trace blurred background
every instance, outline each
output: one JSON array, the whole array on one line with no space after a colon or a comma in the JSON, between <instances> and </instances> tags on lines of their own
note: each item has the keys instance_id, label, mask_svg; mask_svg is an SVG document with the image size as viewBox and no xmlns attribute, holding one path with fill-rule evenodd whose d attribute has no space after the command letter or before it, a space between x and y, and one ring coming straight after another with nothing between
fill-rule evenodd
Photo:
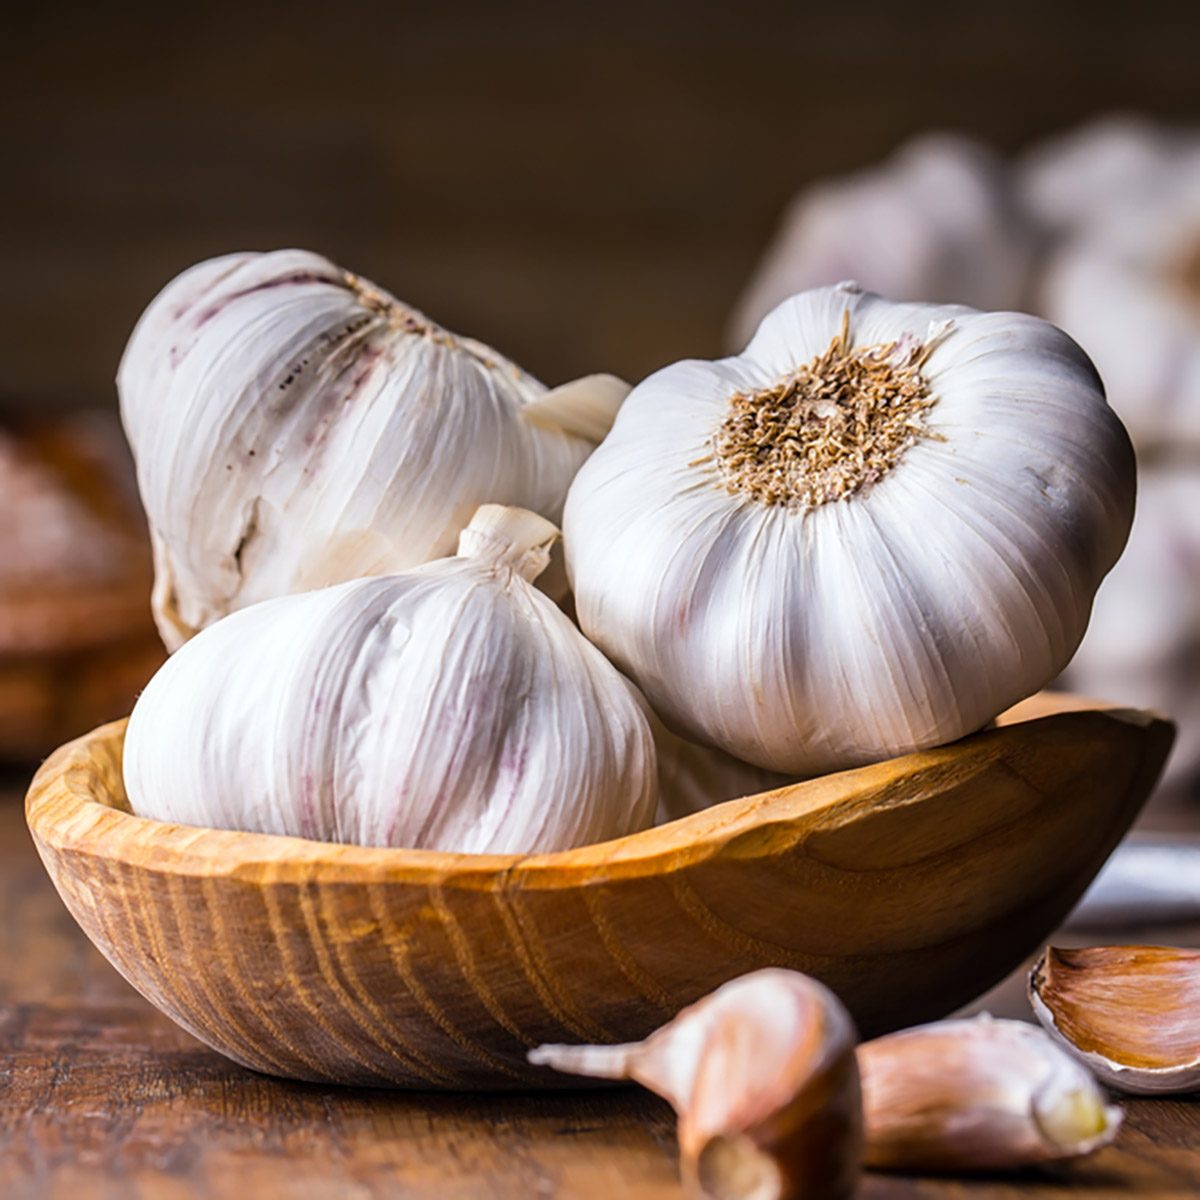
<instances>
[{"instance_id":1,"label":"blurred background","mask_svg":"<svg viewBox=\"0 0 1200 1200\"><path fill-rule=\"evenodd\" d=\"M1104 645L1073 683L1186 712L1200 685L1200 469L1191 462L1200 437L1200 153L1191 125L1200 120L1200 7L1193 3L963 5L691 3L311 3L281 4L6 4L0 51L0 151L7 168L0 196L0 420L25 439L0 471L0 711L26 713L40 703L48 732L19 743L31 750L118 705L111 691L81 712L62 699L87 670L112 680L111 631L98 669L77 645L42 672L55 629L88 624L74 608L31 638L27 611L78 587L70 546L112 536L110 585L144 597L145 563L111 497L126 466L94 422L54 456L28 440L30 423L81 409L115 412L114 372L141 309L170 277L196 260L235 249L309 247L374 280L447 325L492 343L550 384L599 369L638 379L665 362L727 350L780 294L850 274L896 295L1031 308L1059 320L1099 358L1140 322L1173 331L1152 364L1112 365L1122 384L1112 402L1132 426L1146 470L1165 470L1136 570L1141 578L1103 613ZM60 529L58 561L15 583L15 563L46 547L46 522ZM1093 329L1072 298L1099 293L1115 297ZM1122 297L1149 290L1151 309L1126 319ZM1171 245L1146 247L1140 231L1167 229ZM5 595L27 619L4 622ZM918 140L931 131L958 134L961 140Z\"/></svg>"}]
</instances>

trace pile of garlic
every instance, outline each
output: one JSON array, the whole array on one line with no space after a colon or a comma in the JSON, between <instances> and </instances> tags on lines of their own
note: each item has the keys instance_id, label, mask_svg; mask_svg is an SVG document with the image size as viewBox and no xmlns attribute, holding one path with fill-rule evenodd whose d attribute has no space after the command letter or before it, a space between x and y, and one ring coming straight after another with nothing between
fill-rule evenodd
<instances>
[{"instance_id":1,"label":"pile of garlic","mask_svg":"<svg viewBox=\"0 0 1200 1200\"><path fill-rule=\"evenodd\" d=\"M1029 307L1073 336L1095 361L1115 410L1128 427L1138 454L1142 498L1128 553L1099 592L1092 628L1062 682L1086 695L1119 692L1127 702L1172 713L1181 731L1167 771L1168 787L1200 778L1200 673L1195 666L1200 634L1200 487L1200 130L1175 129L1128 117L1105 119L1036 147L1010 165L965 139L931 136L916 139L882 164L846 179L817 182L799 195L731 318L731 337L739 347L777 297L851 275L865 285L908 300L979 300L986 307Z\"/></svg>"},{"instance_id":2,"label":"pile of garlic","mask_svg":"<svg viewBox=\"0 0 1200 1200\"><path fill-rule=\"evenodd\" d=\"M633 389L600 375L548 392L490 349L448 332L373 286L311 253L232 254L186 271L151 304L129 342L118 385L156 548L155 612L173 656L140 698L126 734L124 778L133 811L162 820L372 845L477 853L549 852L621 836L724 799L963 737L1054 678L1078 646L1098 584L1123 549L1133 508L1133 454L1087 357L1060 331L1033 316L886 300L847 283L794 295L768 314L742 356L668 366ZM578 628L534 582L548 568L560 510Z\"/></svg>"}]
</instances>

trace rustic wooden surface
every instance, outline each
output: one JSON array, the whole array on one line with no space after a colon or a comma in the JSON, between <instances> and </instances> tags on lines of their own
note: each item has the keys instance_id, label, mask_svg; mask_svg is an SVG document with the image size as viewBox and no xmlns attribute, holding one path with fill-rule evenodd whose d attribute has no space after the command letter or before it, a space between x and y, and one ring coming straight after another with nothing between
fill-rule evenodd
<instances>
[{"instance_id":1,"label":"rustic wooden surface","mask_svg":"<svg viewBox=\"0 0 1200 1200\"><path fill-rule=\"evenodd\" d=\"M1026 717L953 744L722 804L668 825L596 846L537 856L469 855L356 847L166 824L129 815L121 778L122 724L109 725L55 753L30 790L27 814L40 852L70 912L127 979L196 1036L244 1065L294 1079L455 1089L563 1084L563 1078L525 1063L525 1050L541 1042L635 1041L731 977L765 966L790 967L818 977L839 995L867 1037L945 1015L1009 973L1066 915L1139 811L1162 765L1173 731L1162 720L1129 711L1068 711L1077 701L1048 694L1022 706Z\"/></svg>"},{"instance_id":2,"label":"rustic wooden surface","mask_svg":"<svg viewBox=\"0 0 1200 1200\"><path fill-rule=\"evenodd\" d=\"M640 1090L480 1095L386 1092L282 1082L240 1068L195 1041L138 997L89 944L54 893L24 828L21 800L25 780L13 775L0 786L0 1022L0 1195L9 1200L236 1200L287 1196L291 1200L515 1200L522 1198L678 1200L672 1114L664 1104ZM1200 1189L1200 1101L1129 1101L1126 1127L1116 1145L1084 1164L1011 1178L957 1181L871 1175L861 1184L860 1200L1074 1200L1123 1196L1194 1197ZM992 1010L1022 1015L1018 986L990 999ZM1200 927L1155 933L1200 944Z\"/></svg>"}]
</instances>

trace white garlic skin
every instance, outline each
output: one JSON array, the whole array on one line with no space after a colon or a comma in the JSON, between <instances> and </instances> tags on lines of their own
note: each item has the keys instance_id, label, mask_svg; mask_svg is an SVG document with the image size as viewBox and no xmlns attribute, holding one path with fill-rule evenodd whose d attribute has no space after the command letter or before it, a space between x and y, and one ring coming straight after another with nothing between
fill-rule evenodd
<instances>
[{"instance_id":1,"label":"white garlic skin","mask_svg":"<svg viewBox=\"0 0 1200 1200\"><path fill-rule=\"evenodd\" d=\"M676 735L651 714L651 724L656 748L659 798L656 824L661 824L693 814L729 800L758 795L800 782L796 776L780 774L740 760L715 748L687 740Z\"/></svg>"},{"instance_id":2,"label":"white garlic skin","mask_svg":"<svg viewBox=\"0 0 1200 1200\"><path fill-rule=\"evenodd\" d=\"M286 251L233 254L196 265L169 283L146 310L129 341L118 375L123 420L136 458L140 490L150 523L156 559L155 617L169 649L225 614L257 601L359 577L396 571L452 553L458 534L481 503L515 504L557 520L569 481L594 444L554 424L554 413L532 413L545 387L488 347L450 333L315 253Z\"/></svg>"},{"instance_id":3,"label":"white garlic skin","mask_svg":"<svg viewBox=\"0 0 1200 1200\"><path fill-rule=\"evenodd\" d=\"M943 743L972 732L1058 675L1082 638L1096 587L1122 551L1132 516L1136 474L1131 446L1086 355L1058 329L1021 313L984 314L959 306L894 304L845 284L793 296L765 319L743 356L670 365L633 389L611 433L572 484L563 518L568 565L582 628L641 689L674 732L776 772L816 775ZM848 309L854 346L873 345L954 322L922 368L936 399L927 426L943 440L919 439L875 485L808 511L727 492L712 445L735 391L768 387L827 350Z\"/></svg>"},{"instance_id":4,"label":"white garlic skin","mask_svg":"<svg viewBox=\"0 0 1200 1200\"><path fill-rule=\"evenodd\" d=\"M801 191L784 216L781 227L739 301L731 323L730 343L743 347L762 318L780 302L797 292L851 278L884 295L929 302L960 302L986 309L1023 308L1036 236L1019 211L1003 162L983 144L949 134L930 134L907 142L885 161L844 177L822 180Z\"/></svg>"},{"instance_id":5,"label":"white garlic skin","mask_svg":"<svg viewBox=\"0 0 1200 1200\"><path fill-rule=\"evenodd\" d=\"M558 850L629 834L651 824L656 799L654 748L639 696L558 608L520 573L540 569L506 547L508 511L486 506L463 535L462 557L436 561L400 574L351 582L251 606L210 626L176 652L152 680L135 706L125 739L124 774L131 807L140 816L185 824L296 836L331 842L477 853L526 853ZM479 524L499 511L501 528ZM530 521L553 531L549 523L525 513Z\"/></svg>"}]
</instances>

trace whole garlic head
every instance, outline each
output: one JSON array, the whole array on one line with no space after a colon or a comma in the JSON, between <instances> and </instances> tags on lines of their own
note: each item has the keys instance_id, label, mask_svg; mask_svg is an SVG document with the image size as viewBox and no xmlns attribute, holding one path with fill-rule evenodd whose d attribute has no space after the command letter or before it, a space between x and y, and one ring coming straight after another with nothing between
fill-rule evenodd
<instances>
[{"instance_id":1,"label":"whole garlic head","mask_svg":"<svg viewBox=\"0 0 1200 1200\"><path fill-rule=\"evenodd\" d=\"M656 711L676 732L773 771L814 775L952 740L976 729L1059 674L1082 638L1095 589L1124 546L1132 515L1135 471L1132 449L1087 357L1060 331L1033 316L980 313L962 306L899 305L846 284L797 295L767 317L744 354L712 362L684 361L657 372L631 392L609 437L576 476L565 510L565 547L582 629L645 691Z\"/></svg>"},{"instance_id":2,"label":"whole garlic head","mask_svg":"<svg viewBox=\"0 0 1200 1200\"><path fill-rule=\"evenodd\" d=\"M522 853L558 850L632 833L651 824L655 803L655 760L650 730L635 691L531 581L544 566L557 531L547 520L522 510L483 506L462 535L458 555L390 576L360 580L250 606L207 628L170 658L141 695L129 723L123 756L127 794L135 814L165 821L369 845L486 853Z\"/></svg>"},{"instance_id":3,"label":"whole garlic head","mask_svg":"<svg viewBox=\"0 0 1200 1200\"><path fill-rule=\"evenodd\" d=\"M486 345L449 333L415 310L314 253L290 251L232 254L196 265L168 284L142 316L125 351L118 378L123 420L137 461L139 484L152 532L156 563L155 616L169 649L226 614L257 601L359 577L396 571L452 553L458 535L480 503L495 502L529 508L557 521L569 481L605 431L626 388L611 377L593 377L551 392Z\"/></svg>"},{"instance_id":4,"label":"whole garlic head","mask_svg":"<svg viewBox=\"0 0 1200 1200\"><path fill-rule=\"evenodd\" d=\"M1034 240L1013 199L1008 175L997 156L979 143L948 134L932 134L909 141L884 162L844 178L821 181L801 192L785 215L782 226L738 304L731 325L731 342L744 346L763 316L781 301L799 291L852 278L885 295L923 301L961 302L989 310L1022 307Z\"/></svg>"}]
</instances>

